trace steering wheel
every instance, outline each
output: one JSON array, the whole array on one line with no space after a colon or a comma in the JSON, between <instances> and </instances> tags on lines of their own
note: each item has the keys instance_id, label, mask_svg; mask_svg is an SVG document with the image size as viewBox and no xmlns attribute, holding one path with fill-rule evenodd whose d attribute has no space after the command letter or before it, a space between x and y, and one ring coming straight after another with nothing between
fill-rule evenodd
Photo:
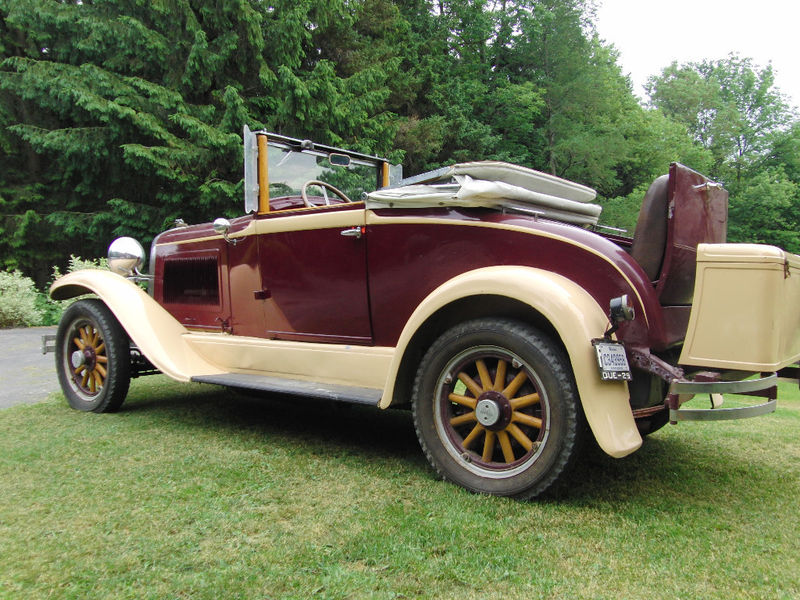
<instances>
[{"instance_id":1,"label":"steering wheel","mask_svg":"<svg viewBox=\"0 0 800 600\"><path fill-rule=\"evenodd\" d=\"M340 190L328 183L317 180L309 180L303 184L301 191L301 196L306 207L313 207L308 198L307 193L307 189L311 186L317 186L321 188L324 196L326 206L330 206L330 199L327 192L328 189L348 204L353 201L349 198Z\"/></svg>"}]
</instances>

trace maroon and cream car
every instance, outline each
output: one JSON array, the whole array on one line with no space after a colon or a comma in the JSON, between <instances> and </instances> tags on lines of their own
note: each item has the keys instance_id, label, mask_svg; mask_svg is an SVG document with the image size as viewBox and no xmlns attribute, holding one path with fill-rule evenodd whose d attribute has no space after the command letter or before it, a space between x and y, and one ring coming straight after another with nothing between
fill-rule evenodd
<instances>
[{"instance_id":1,"label":"maroon and cream car","mask_svg":"<svg viewBox=\"0 0 800 600\"><path fill-rule=\"evenodd\" d=\"M145 254L135 240L121 237L109 248L112 271L84 270L59 278L50 291L55 300L93 294L66 309L55 342L57 374L71 407L101 413L121 406L131 377L157 371L176 379L385 407L410 406L421 446L437 473L470 491L530 498L552 486L574 461L584 438L591 434L606 453L619 458L640 448L642 437L670 421L749 417L775 410L777 374L796 377L800 348L800 258L771 246L726 244L727 191L678 163L648 189L633 239L596 227L599 210L592 189L515 165L492 162L458 164L406 179L384 159L245 128L245 216L198 225L179 224L154 238L147 276L139 272ZM722 392L764 397L746 408L720 408ZM696 393L710 397L710 409L680 408ZM149 294L137 284L147 280Z\"/></svg>"}]
</instances>

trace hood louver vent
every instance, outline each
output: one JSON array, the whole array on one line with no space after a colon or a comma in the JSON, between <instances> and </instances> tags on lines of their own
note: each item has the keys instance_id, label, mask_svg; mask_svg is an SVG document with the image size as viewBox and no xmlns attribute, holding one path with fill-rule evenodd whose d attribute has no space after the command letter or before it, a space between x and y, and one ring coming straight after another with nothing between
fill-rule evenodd
<instances>
[{"instance_id":1,"label":"hood louver vent","mask_svg":"<svg viewBox=\"0 0 800 600\"><path fill-rule=\"evenodd\" d=\"M164 271L164 302L172 304L206 304L215 305L219 304L219 287L218 262L215 257L190 257L165 260Z\"/></svg>"}]
</instances>

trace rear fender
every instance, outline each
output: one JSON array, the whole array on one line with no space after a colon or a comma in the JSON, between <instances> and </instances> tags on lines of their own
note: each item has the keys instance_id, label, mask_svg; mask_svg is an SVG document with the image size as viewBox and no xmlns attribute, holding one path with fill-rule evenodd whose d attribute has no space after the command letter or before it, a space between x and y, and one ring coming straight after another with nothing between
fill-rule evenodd
<instances>
[{"instance_id":1,"label":"rear fender","mask_svg":"<svg viewBox=\"0 0 800 600\"><path fill-rule=\"evenodd\" d=\"M73 272L56 280L51 287L50 294L54 300L63 300L85 294L95 294L107 305L138 348L156 368L172 378L181 381L189 381L192 376L218 374L224 372L206 360L187 344L183 336L189 332L152 298L134 283L119 275L109 271L91 269Z\"/></svg>"},{"instance_id":2,"label":"rear fender","mask_svg":"<svg viewBox=\"0 0 800 600\"><path fill-rule=\"evenodd\" d=\"M402 331L389 372L381 406L386 407L391 404L396 380L402 358L414 335L427 319L452 302L473 296L486 295L502 295L527 304L544 316L556 330L569 356L581 401L588 423L600 447L611 456L622 457L638 449L643 444L631 411L626 382L601 381L591 340L602 337L609 323L605 312L589 294L575 283L555 273L528 267L510 266L494 266L475 270L461 275L445 283L435 290L418 306Z\"/></svg>"}]
</instances>

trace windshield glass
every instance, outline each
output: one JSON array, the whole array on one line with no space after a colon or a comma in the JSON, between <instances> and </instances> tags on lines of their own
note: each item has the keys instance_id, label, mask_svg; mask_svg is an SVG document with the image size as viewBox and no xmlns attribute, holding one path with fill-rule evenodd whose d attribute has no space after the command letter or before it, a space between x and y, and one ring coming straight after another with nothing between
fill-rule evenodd
<instances>
[{"instance_id":1,"label":"windshield glass","mask_svg":"<svg viewBox=\"0 0 800 600\"><path fill-rule=\"evenodd\" d=\"M351 200L355 202L361 201L362 194L376 190L378 186L379 164L352 158L349 166L332 165L326 153L307 151L300 152L283 145L270 144L268 148L269 180L269 195L272 199L287 196L300 196L303 185L309 181L315 180L327 183L342 191Z\"/></svg>"}]
</instances>

